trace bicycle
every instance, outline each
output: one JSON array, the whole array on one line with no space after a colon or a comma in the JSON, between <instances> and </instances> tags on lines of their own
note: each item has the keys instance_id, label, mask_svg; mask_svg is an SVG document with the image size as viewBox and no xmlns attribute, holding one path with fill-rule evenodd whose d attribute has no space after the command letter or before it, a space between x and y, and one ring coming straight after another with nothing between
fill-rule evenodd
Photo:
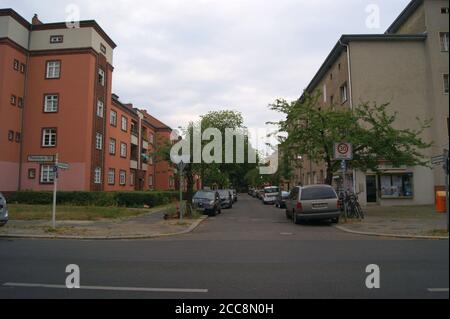
<instances>
[{"instance_id":1,"label":"bicycle","mask_svg":"<svg viewBox=\"0 0 450 319\"><path fill-rule=\"evenodd\" d=\"M346 192L340 194L341 210L345 215L347 218L354 219L363 219L365 218L364 213L358 201L358 196L356 196L360 194L354 194L347 191L344 191Z\"/></svg>"}]
</instances>

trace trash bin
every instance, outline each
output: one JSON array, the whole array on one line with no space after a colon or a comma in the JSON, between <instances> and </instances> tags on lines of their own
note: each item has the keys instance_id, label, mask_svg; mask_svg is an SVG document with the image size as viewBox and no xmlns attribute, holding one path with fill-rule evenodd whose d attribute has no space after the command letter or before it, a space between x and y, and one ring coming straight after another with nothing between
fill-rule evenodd
<instances>
[{"instance_id":1,"label":"trash bin","mask_svg":"<svg viewBox=\"0 0 450 319\"><path fill-rule=\"evenodd\" d=\"M446 211L446 192L444 191L440 191L436 192L436 211L439 213L445 213Z\"/></svg>"}]
</instances>

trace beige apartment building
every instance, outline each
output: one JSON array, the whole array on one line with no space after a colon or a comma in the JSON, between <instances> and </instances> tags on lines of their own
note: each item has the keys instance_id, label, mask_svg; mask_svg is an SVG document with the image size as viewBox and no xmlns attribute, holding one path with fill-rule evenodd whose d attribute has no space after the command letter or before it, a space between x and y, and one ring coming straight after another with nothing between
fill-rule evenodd
<instances>
[{"instance_id":1,"label":"beige apartment building","mask_svg":"<svg viewBox=\"0 0 450 319\"><path fill-rule=\"evenodd\" d=\"M448 81L449 59L448 53L449 21L449 0L413 0L409 4L384 34L368 35L343 35L333 49L308 86L306 92L311 93L319 90L322 94L321 102L322 106L333 105L334 107L351 108L363 102L390 103L389 110L398 113L397 128L416 128L416 118L433 120L432 127L423 132L422 139L433 143L433 147L423 154L426 159L443 153L444 148L449 149L447 124L449 113ZM347 184L357 192L361 203L366 204L375 203L381 205L412 205L431 204L435 202L435 191L445 187L445 175L441 165L437 166L432 169L424 167L393 167L386 163L380 163L380 173L355 171L348 172ZM295 169L293 183L311 184L323 182L325 167L320 163L311 163L305 155L301 160L302 169Z\"/></svg>"}]
</instances>

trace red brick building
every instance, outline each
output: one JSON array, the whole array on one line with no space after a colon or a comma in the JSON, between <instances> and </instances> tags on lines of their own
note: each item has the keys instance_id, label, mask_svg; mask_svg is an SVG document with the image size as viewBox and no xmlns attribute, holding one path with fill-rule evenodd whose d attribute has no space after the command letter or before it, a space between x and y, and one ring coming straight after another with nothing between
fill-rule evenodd
<instances>
[{"instance_id":1,"label":"red brick building","mask_svg":"<svg viewBox=\"0 0 450 319\"><path fill-rule=\"evenodd\" d=\"M34 162L32 156L54 156L57 152L61 161L69 164L69 169L60 172L58 181L60 190L108 191L125 190L174 189L173 171L169 163L155 163L150 155L155 150L157 138L169 138L172 129L146 112L120 102L118 96L112 93L113 53L116 45L95 21L81 21L79 28L67 28L65 23L43 23L35 16L31 24L11 9L0 9L0 191L31 190L49 190L53 186L52 162Z\"/></svg>"}]
</instances>

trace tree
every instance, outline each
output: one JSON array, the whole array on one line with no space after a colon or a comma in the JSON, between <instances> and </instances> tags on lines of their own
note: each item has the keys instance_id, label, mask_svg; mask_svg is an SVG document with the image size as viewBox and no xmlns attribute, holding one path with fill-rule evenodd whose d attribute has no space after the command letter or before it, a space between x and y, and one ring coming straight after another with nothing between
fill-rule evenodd
<instances>
[{"instance_id":1,"label":"tree","mask_svg":"<svg viewBox=\"0 0 450 319\"><path fill-rule=\"evenodd\" d=\"M307 156L316 163L324 163L326 167L326 183L331 185L334 173L338 171L340 163L334 160L334 143L346 141L353 144L353 160L349 162L349 167L366 171L371 170L377 172L380 161L389 162L396 167L403 165L412 166L426 166L427 162L420 152L432 146L420 137L423 131L430 126L431 120L422 121L417 119L417 129L398 129L394 128L397 118L397 113L389 114L388 109L389 104L363 103L352 109L337 109L333 106L324 108L319 107L318 100L321 95L319 91L317 94L311 95L305 93L301 99L289 103L283 99L279 99L269 106L273 110L277 111L286 115L286 119L275 123L278 127L278 133L288 134L281 144L286 161L294 161L300 155Z\"/></svg>"}]
</instances>

